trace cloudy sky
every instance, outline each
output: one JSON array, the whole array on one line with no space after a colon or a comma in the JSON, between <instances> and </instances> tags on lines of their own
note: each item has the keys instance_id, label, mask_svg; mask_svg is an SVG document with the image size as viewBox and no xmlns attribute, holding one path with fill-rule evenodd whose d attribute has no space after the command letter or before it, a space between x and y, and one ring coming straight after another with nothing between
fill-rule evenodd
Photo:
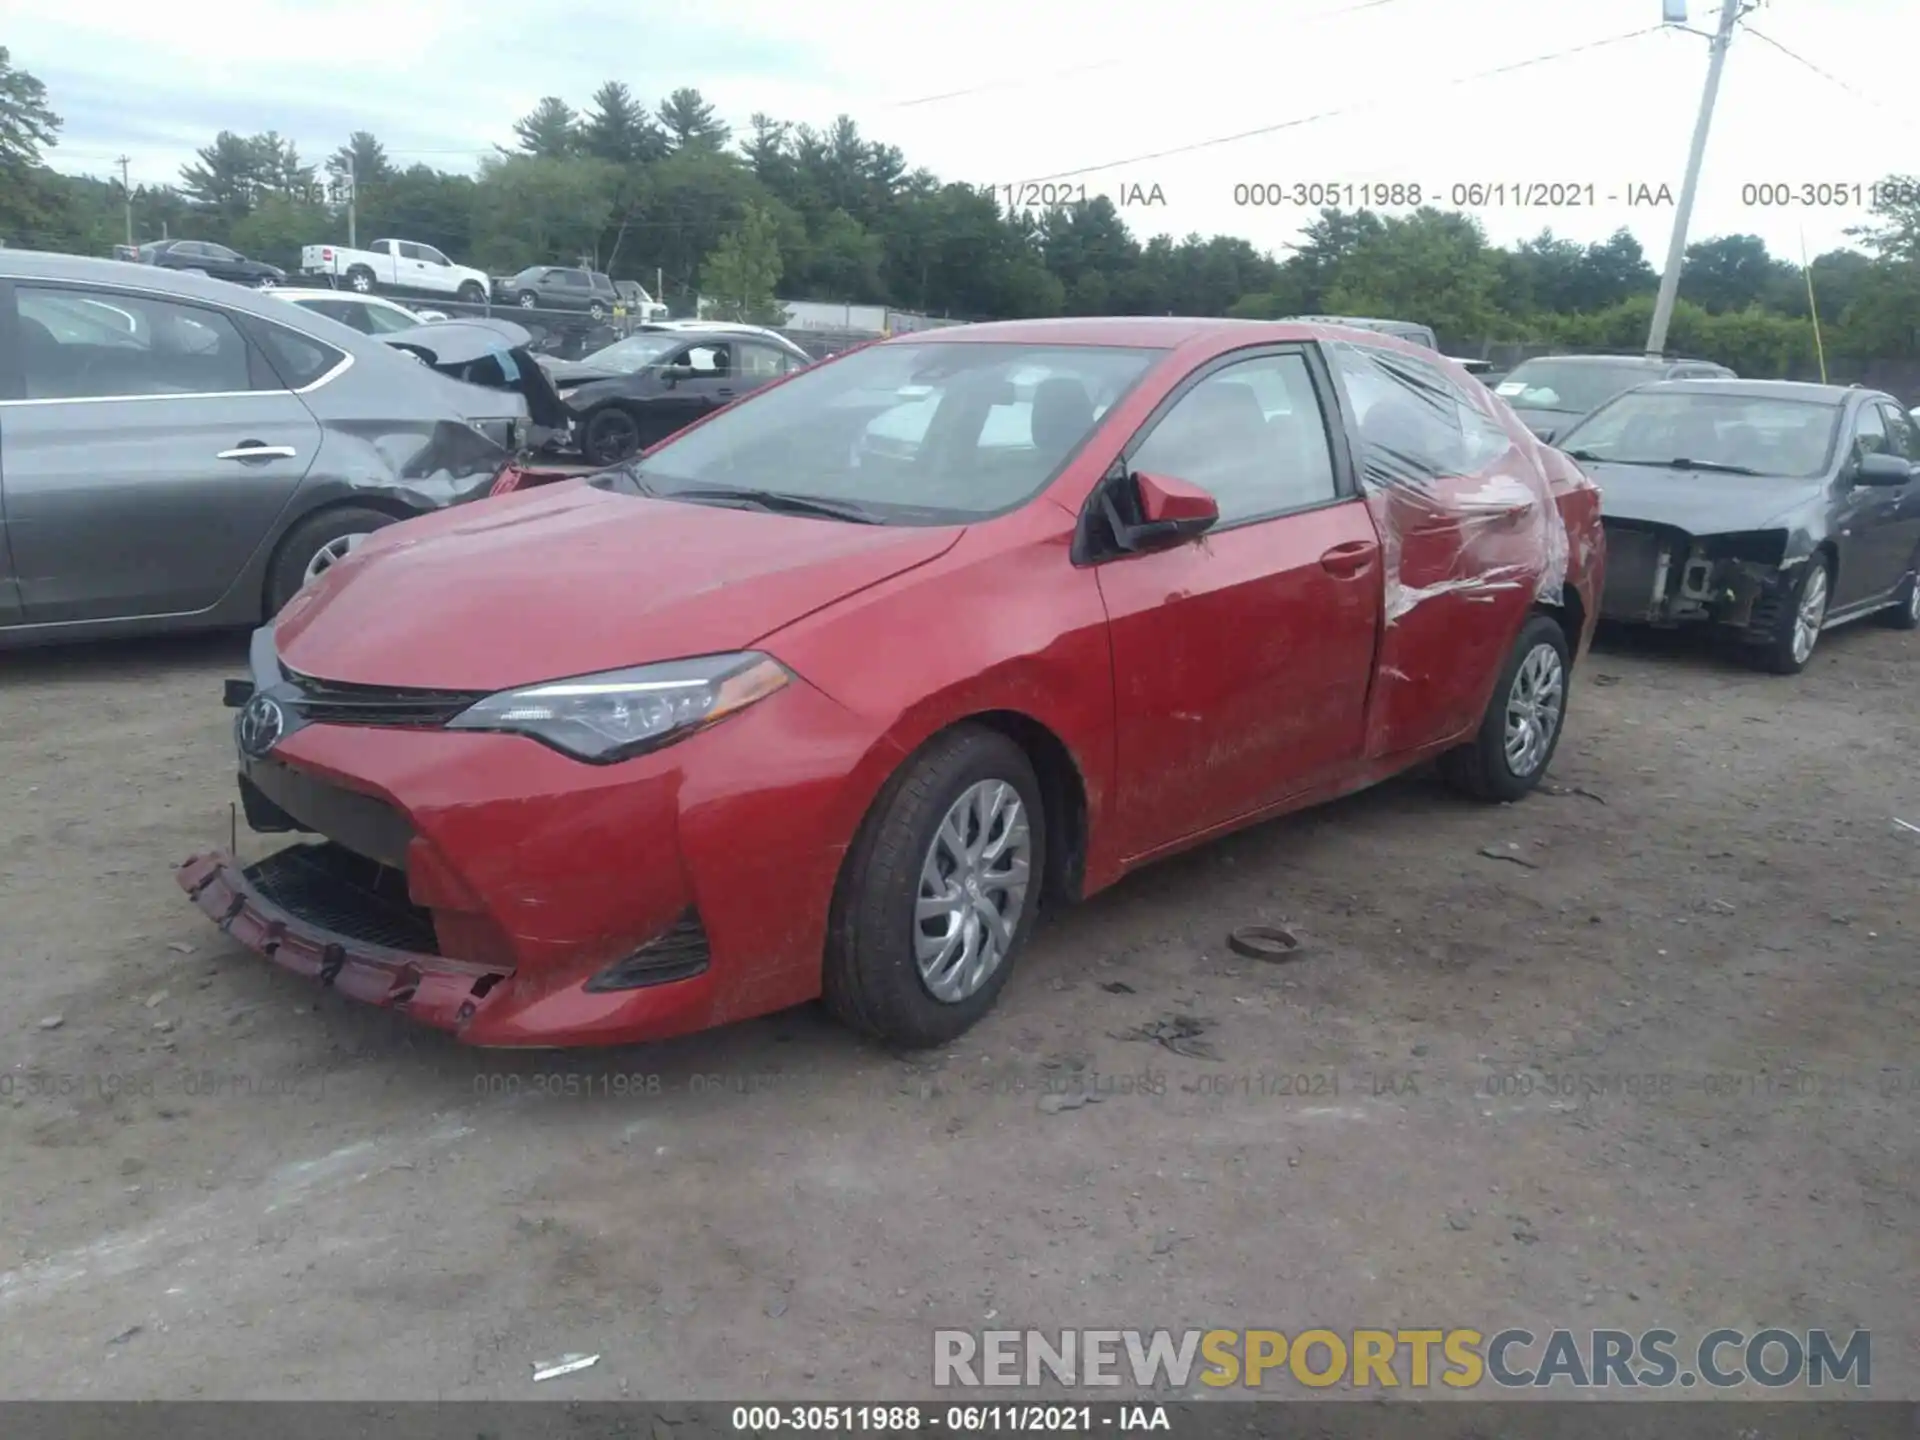
<instances>
[{"instance_id":1,"label":"cloudy sky","mask_svg":"<svg viewBox=\"0 0 1920 1440\"><path fill-rule=\"evenodd\" d=\"M1350 187L1413 184L1448 203L1457 185L1487 187L1476 212L1494 240L1509 243L1547 228L1584 242L1626 225L1657 260L1665 254L1672 206L1629 204L1639 189L1678 191L1708 53L1704 37L1660 25L1663 0L1204 0L1123 6L1080 0L968 0L964 5L877 5L871 0L736 0L693 6L645 0L583 0L541 8L506 0L199 0L186 24L179 8L113 0L86 7L0 0L0 27L16 65L42 77L67 127L50 159L63 169L105 174L124 151L136 181L167 181L217 129L281 131L317 159L358 128L375 131L397 160L468 169L545 93L581 103L602 80L620 78L645 99L691 84L739 127L754 110L821 126L842 112L945 178L1002 186L1042 180L1121 200L1158 190L1166 203L1124 210L1138 235L1230 232L1282 253L1312 210L1238 203L1235 196L1292 199L1292 186ZM1852 191L1892 172L1920 173L1920 112L1911 105L1914 57L1920 53L1920 0L1763 0L1744 21L1725 70L1692 236L1756 232L1787 259L1841 245L1862 216ZM1768 207L1746 187L1824 185L1843 203ZM1516 187L1549 184L1583 202L1569 209L1515 203ZM1719 0L1688 0L1690 25L1711 29Z\"/></svg>"}]
</instances>

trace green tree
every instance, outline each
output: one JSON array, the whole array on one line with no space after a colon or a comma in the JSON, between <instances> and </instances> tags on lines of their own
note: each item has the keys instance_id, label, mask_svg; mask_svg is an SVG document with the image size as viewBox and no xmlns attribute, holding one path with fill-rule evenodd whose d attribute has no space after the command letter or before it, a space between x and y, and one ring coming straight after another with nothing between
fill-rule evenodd
<instances>
[{"instance_id":1,"label":"green tree","mask_svg":"<svg viewBox=\"0 0 1920 1440\"><path fill-rule=\"evenodd\" d=\"M527 155L505 155L485 158L474 186L472 236L475 262L493 271L510 272L535 263L569 263L594 256L596 245L613 212L619 169L602 161L582 158L558 159Z\"/></svg>"},{"instance_id":2,"label":"green tree","mask_svg":"<svg viewBox=\"0 0 1920 1440\"><path fill-rule=\"evenodd\" d=\"M380 141L369 131L354 131L347 143L336 150L325 162L330 198L337 203L345 203L347 177L352 178L358 193L357 202L363 211L378 189L392 182L396 172Z\"/></svg>"},{"instance_id":3,"label":"green tree","mask_svg":"<svg viewBox=\"0 0 1920 1440\"><path fill-rule=\"evenodd\" d=\"M10 168L39 165L42 150L55 144L63 122L50 106L44 83L30 73L12 67L8 48L0 45L0 164Z\"/></svg>"},{"instance_id":4,"label":"green tree","mask_svg":"<svg viewBox=\"0 0 1920 1440\"><path fill-rule=\"evenodd\" d=\"M1330 313L1403 318L1425 324L1448 337L1485 337L1510 327L1497 301L1502 268L1497 253L1488 245L1477 220L1467 215L1422 208L1407 216L1386 218L1376 233L1356 243L1340 265L1325 302Z\"/></svg>"},{"instance_id":5,"label":"green tree","mask_svg":"<svg viewBox=\"0 0 1920 1440\"><path fill-rule=\"evenodd\" d=\"M654 119L623 83L609 80L592 96L591 107L578 123L578 145L586 155L622 166L642 165L663 158L669 149L667 139Z\"/></svg>"},{"instance_id":6,"label":"green tree","mask_svg":"<svg viewBox=\"0 0 1920 1440\"><path fill-rule=\"evenodd\" d=\"M567 159L578 153L580 139L577 113L559 97L548 96L542 98L529 114L514 122L513 127L523 154L544 159Z\"/></svg>"},{"instance_id":7,"label":"green tree","mask_svg":"<svg viewBox=\"0 0 1920 1440\"><path fill-rule=\"evenodd\" d=\"M1866 224L1851 229L1846 233L1862 240L1869 252L1885 260L1920 263L1920 175L1896 175L1886 176L1880 183L1870 208L1871 220ZM4 62L4 52L0 50L0 62Z\"/></svg>"},{"instance_id":8,"label":"green tree","mask_svg":"<svg viewBox=\"0 0 1920 1440\"><path fill-rule=\"evenodd\" d=\"M724 146L730 138L730 128L718 120L714 107L695 88L683 87L672 92L659 106L658 117L675 149L698 146L714 149Z\"/></svg>"},{"instance_id":9,"label":"green tree","mask_svg":"<svg viewBox=\"0 0 1920 1440\"><path fill-rule=\"evenodd\" d=\"M1783 282L1790 287L1797 273L1796 267L1772 258L1762 238L1754 235L1726 235L1688 245L1678 293L1710 313L1743 311L1781 292Z\"/></svg>"},{"instance_id":10,"label":"green tree","mask_svg":"<svg viewBox=\"0 0 1920 1440\"><path fill-rule=\"evenodd\" d=\"M714 318L761 325L783 325L787 312L774 296L782 274L782 260L772 218L762 206L748 204L738 227L726 234L700 269L701 296L711 304L709 312Z\"/></svg>"}]
</instances>

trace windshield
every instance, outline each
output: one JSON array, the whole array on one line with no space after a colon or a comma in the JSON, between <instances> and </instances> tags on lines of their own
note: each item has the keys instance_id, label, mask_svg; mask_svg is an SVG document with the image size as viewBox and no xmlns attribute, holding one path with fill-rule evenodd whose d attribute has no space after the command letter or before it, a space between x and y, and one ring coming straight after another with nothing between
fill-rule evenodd
<instances>
[{"instance_id":1,"label":"windshield","mask_svg":"<svg viewBox=\"0 0 1920 1440\"><path fill-rule=\"evenodd\" d=\"M1627 362L1541 360L1524 362L1499 383L1495 392L1516 408L1583 414L1593 410L1623 391L1661 378L1661 369Z\"/></svg>"},{"instance_id":2,"label":"windshield","mask_svg":"<svg viewBox=\"0 0 1920 1440\"><path fill-rule=\"evenodd\" d=\"M578 363L583 367L623 374L630 373L660 361L677 347L686 343L684 337L669 333L630 336L584 356Z\"/></svg>"},{"instance_id":3,"label":"windshield","mask_svg":"<svg viewBox=\"0 0 1920 1440\"><path fill-rule=\"evenodd\" d=\"M1577 458L1616 463L1666 465L1681 459L1709 467L1733 467L1773 476L1813 479L1826 471L1840 413L1838 406L1816 402L1720 394L1655 391L1627 394L1575 427L1558 443Z\"/></svg>"},{"instance_id":4,"label":"windshield","mask_svg":"<svg viewBox=\"0 0 1920 1440\"><path fill-rule=\"evenodd\" d=\"M797 376L670 440L631 472L643 486L663 495L709 487L766 490L854 507L892 523L964 523L1011 509L1036 495L1094 430L1100 417L1144 375L1161 353L1156 350L965 343L916 343L876 345Z\"/></svg>"}]
</instances>

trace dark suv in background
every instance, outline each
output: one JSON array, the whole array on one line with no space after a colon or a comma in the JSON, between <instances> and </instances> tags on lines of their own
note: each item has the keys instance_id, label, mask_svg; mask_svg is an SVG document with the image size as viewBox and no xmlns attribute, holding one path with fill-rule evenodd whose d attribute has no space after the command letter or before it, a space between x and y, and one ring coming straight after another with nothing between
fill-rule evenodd
<instances>
[{"instance_id":1,"label":"dark suv in background","mask_svg":"<svg viewBox=\"0 0 1920 1440\"><path fill-rule=\"evenodd\" d=\"M606 274L575 267L533 266L496 283L496 298L519 307L583 311L596 320L611 314L620 300L613 281Z\"/></svg>"},{"instance_id":2,"label":"dark suv in background","mask_svg":"<svg viewBox=\"0 0 1920 1440\"><path fill-rule=\"evenodd\" d=\"M1632 355L1561 355L1528 359L1500 378L1493 388L1541 440L1551 443L1556 435L1563 435L1578 420L1625 391L1654 381L1685 379L1738 379L1730 368L1708 361Z\"/></svg>"},{"instance_id":3,"label":"dark suv in background","mask_svg":"<svg viewBox=\"0 0 1920 1440\"><path fill-rule=\"evenodd\" d=\"M222 245L199 240L169 239L140 245L136 252L139 262L167 269L196 273L257 288L265 288L284 283L286 276L284 271L272 265L252 260Z\"/></svg>"}]
</instances>

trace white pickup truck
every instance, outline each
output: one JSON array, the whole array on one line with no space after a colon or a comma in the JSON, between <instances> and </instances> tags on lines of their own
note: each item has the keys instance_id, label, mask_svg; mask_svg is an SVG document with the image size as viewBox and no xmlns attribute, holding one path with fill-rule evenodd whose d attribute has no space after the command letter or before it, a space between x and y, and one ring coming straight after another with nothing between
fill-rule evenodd
<instances>
[{"instance_id":1,"label":"white pickup truck","mask_svg":"<svg viewBox=\"0 0 1920 1440\"><path fill-rule=\"evenodd\" d=\"M391 291L456 299L473 303L483 303L490 297L490 279L484 271L456 265L432 246L399 239L380 239L364 250L332 245L310 245L303 247L301 269L303 275L329 276L340 285L362 294Z\"/></svg>"}]
</instances>

